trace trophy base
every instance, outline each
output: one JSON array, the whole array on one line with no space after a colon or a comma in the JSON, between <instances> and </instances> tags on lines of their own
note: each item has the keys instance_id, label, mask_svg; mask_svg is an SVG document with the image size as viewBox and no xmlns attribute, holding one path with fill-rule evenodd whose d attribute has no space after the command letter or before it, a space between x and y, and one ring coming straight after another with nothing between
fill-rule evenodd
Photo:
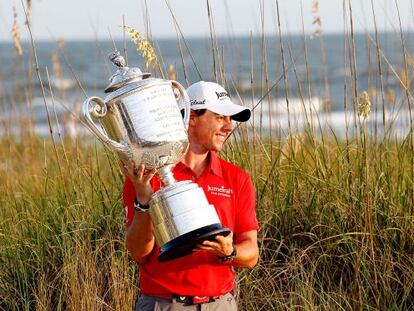
<instances>
[{"instance_id":1,"label":"trophy base","mask_svg":"<svg viewBox=\"0 0 414 311\"><path fill-rule=\"evenodd\" d=\"M193 248L199 243L205 240L212 240L218 235L227 236L231 231L227 228L223 228L221 224L217 223L217 224L210 225L202 227L182 235L176 238L161 246L159 255L158 256L158 260L162 262L174 259L185 256L193 252Z\"/></svg>"}]
</instances>

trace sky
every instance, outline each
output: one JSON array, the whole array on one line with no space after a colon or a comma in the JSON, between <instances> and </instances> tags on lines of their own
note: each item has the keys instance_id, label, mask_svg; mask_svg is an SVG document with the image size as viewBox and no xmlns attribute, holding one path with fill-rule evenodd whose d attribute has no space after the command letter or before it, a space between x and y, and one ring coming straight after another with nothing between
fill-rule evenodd
<instances>
[{"instance_id":1,"label":"sky","mask_svg":"<svg viewBox=\"0 0 414 311\"><path fill-rule=\"evenodd\" d=\"M56 41L57 39L72 40L80 39L85 40L106 40L112 38L122 38L122 31L120 27L124 18L126 24L145 34L148 24L153 38L176 37L176 29L171 10L184 37L210 36L207 1L211 9L215 33L219 36L240 36L252 34L260 34L262 29L268 34L275 34L277 17L276 10L276 1L279 6L281 29L283 34L293 34L302 33L302 19L306 33L313 33L319 28L324 33L344 33L343 3L351 3L355 32L373 31L374 27L372 8L373 3L378 30L394 31L399 29L398 8L403 29L412 30L414 26L413 0L260 0L69 0L31 0L32 4L31 16L33 36L35 40L47 40ZM28 40L28 32L24 22L24 14L22 3L27 4L27 0L0 0L0 41L11 41L11 32L13 21L13 6L17 11L17 22L22 40ZM319 10L313 13L312 6L313 2L319 2ZM319 16L321 23L320 27L311 23ZM171 12L166 4L170 4Z\"/></svg>"}]
</instances>

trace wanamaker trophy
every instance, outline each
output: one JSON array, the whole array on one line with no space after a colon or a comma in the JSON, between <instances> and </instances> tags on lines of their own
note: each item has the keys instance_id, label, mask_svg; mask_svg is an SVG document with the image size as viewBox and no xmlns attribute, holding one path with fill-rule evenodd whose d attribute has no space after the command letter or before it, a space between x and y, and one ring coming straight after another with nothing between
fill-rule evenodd
<instances>
[{"instance_id":1,"label":"wanamaker trophy","mask_svg":"<svg viewBox=\"0 0 414 311\"><path fill-rule=\"evenodd\" d=\"M110 79L110 83L104 92L109 94L103 99L96 96L90 97L83 103L83 116L89 129L107 146L112 150L116 152L120 159L126 162L133 160L136 166L143 164L149 169L156 168L158 177L163 181L164 186L153 194L149 203L149 211L154 227L154 235L157 243L160 248L158 259L162 262L189 254L197 243L207 239L212 239L217 235L227 235L231 230L222 226L214 206L208 203L202 188L191 181L175 181L171 169L178 163L188 147L187 131L190 112L190 105L188 96L184 88L176 81L149 77L150 73L144 73L138 68L127 68L124 58L117 52L110 54L110 59L118 68L116 72ZM180 112L184 109L184 117Z\"/></svg>"}]
</instances>

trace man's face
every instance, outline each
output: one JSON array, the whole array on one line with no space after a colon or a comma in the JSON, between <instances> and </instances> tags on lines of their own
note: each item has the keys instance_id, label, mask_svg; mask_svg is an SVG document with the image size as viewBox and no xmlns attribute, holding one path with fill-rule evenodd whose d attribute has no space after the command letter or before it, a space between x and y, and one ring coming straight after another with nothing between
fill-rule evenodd
<instances>
[{"instance_id":1,"label":"man's face","mask_svg":"<svg viewBox=\"0 0 414 311\"><path fill-rule=\"evenodd\" d=\"M232 131L232 125L230 117L217 114L208 110L203 115L199 116L195 115L195 113L192 113L190 122L189 135L190 142L194 147L198 147L201 152L210 150L215 151L220 151L223 147L224 142Z\"/></svg>"}]
</instances>

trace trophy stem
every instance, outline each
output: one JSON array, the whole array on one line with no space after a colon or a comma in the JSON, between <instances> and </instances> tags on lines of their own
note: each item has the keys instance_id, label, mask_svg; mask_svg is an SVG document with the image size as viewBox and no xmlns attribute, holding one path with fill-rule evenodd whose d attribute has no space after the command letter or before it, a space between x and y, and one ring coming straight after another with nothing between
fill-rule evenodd
<instances>
[{"instance_id":1,"label":"trophy stem","mask_svg":"<svg viewBox=\"0 0 414 311\"><path fill-rule=\"evenodd\" d=\"M157 173L160 178L164 181L166 187L173 184L177 182L176 181L171 171L171 167L172 166L169 165L159 168Z\"/></svg>"}]
</instances>

